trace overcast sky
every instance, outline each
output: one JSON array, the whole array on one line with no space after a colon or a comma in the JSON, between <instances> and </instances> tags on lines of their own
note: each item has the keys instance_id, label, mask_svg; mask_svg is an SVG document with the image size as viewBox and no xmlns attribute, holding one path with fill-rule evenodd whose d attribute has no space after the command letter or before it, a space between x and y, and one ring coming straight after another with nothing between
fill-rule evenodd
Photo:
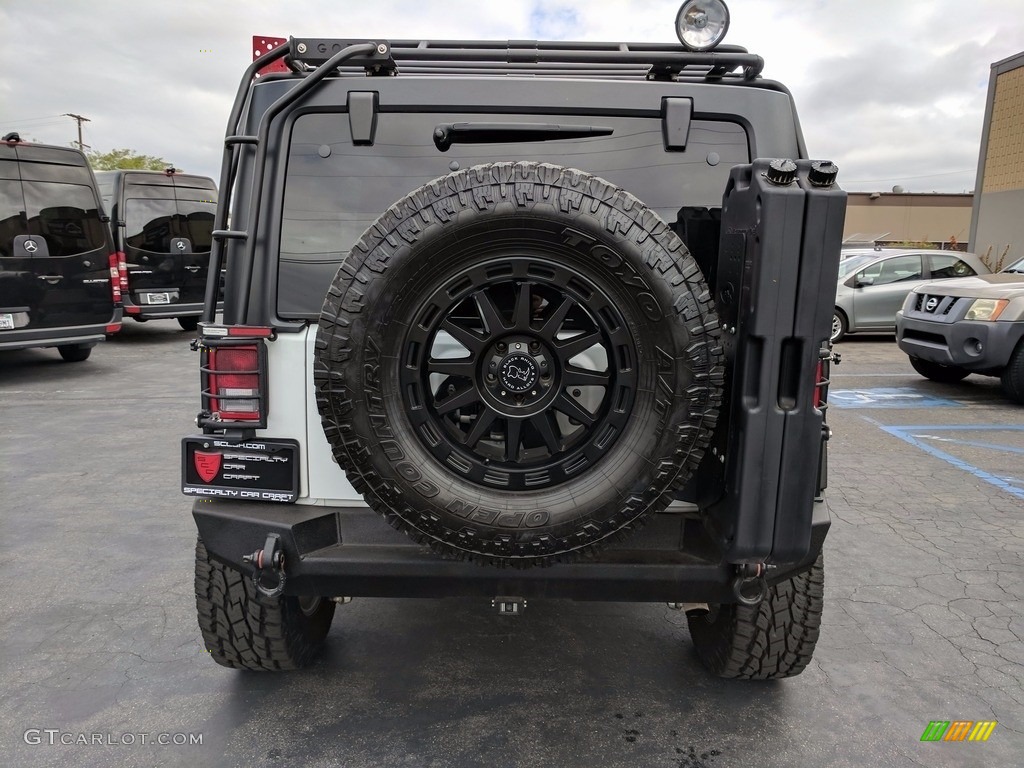
<instances>
[{"instance_id":1,"label":"overcast sky","mask_svg":"<svg viewBox=\"0 0 1024 768\"><path fill-rule=\"evenodd\" d=\"M85 115L84 142L101 151L122 147L165 158L181 169L217 178L226 118L241 72L251 60L252 35L369 38L578 39L596 41L673 41L677 2L654 0L377 0L362 3L349 0L245 0L0 0L0 134L14 129L37 141L64 144L76 139L76 123L62 113ZM898 184L913 192L973 190L990 64L1024 50L1024 1L1005 0L729 0L732 23L726 42L742 45L766 58L765 76L785 83L795 95L811 157L832 159L841 166L840 182L849 190L886 191Z\"/></svg>"}]
</instances>

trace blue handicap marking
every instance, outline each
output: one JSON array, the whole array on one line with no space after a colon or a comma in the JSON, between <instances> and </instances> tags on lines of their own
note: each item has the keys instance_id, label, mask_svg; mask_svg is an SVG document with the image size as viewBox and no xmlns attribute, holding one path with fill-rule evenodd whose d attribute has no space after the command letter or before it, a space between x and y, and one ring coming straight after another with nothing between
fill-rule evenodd
<instances>
[{"instance_id":1,"label":"blue handicap marking","mask_svg":"<svg viewBox=\"0 0 1024 768\"><path fill-rule=\"evenodd\" d=\"M913 408L944 407L962 407L963 403L920 392L912 388L905 387L901 388L882 388L830 390L828 394L828 403L838 408Z\"/></svg>"},{"instance_id":2,"label":"blue handicap marking","mask_svg":"<svg viewBox=\"0 0 1024 768\"><path fill-rule=\"evenodd\" d=\"M988 483L1016 497L1024 499L1024 481L1016 477L994 474L969 463L963 459L937 447L965 446L1018 455L1024 452L1020 447L992 441L966 440L946 435L968 432L980 432L999 437L999 433L1019 434L1024 432L1024 426L1012 425L937 425L891 426L883 425L867 417L862 417L875 424L884 431L959 469L963 470Z\"/></svg>"}]
</instances>

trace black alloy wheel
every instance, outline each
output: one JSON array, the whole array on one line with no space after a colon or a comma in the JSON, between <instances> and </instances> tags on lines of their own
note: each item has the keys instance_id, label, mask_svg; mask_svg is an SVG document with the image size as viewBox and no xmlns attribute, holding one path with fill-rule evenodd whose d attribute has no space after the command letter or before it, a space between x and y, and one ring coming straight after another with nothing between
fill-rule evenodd
<instances>
[{"instance_id":1,"label":"black alloy wheel","mask_svg":"<svg viewBox=\"0 0 1024 768\"><path fill-rule=\"evenodd\" d=\"M595 461L622 432L629 418L637 384L635 342L613 301L582 273L539 257L518 256L472 267L437 289L424 302L403 344L404 362L400 369L401 385L411 419L426 448L440 461L468 464L467 479L482 484L489 473L498 470L510 476L509 489L544 488L567 480L581 456Z\"/></svg>"}]
</instances>

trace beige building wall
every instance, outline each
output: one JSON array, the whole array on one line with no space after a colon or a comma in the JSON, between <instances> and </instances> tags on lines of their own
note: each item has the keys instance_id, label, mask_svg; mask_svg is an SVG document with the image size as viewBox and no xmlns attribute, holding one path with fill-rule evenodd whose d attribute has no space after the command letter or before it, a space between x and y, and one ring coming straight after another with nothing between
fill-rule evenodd
<instances>
[{"instance_id":1,"label":"beige building wall","mask_svg":"<svg viewBox=\"0 0 1024 768\"><path fill-rule=\"evenodd\" d=\"M970 233L973 195L969 194L863 193L849 193L844 231L844 240L927 243L948 247L955 241L962 247L968 241Z\"/></svg>"},{"instance_id":2,"label":"beige building wall","mask_svg":"<svg viewBox=\"0 0 1024 768\"><path fill-rule=\"evenodd\" d=\"M1024 256L1024 52L992 65L979 160L977 190L970 241L973 251L986 256L993 267L1003 267Z\"/></svg>"}]
</instances>

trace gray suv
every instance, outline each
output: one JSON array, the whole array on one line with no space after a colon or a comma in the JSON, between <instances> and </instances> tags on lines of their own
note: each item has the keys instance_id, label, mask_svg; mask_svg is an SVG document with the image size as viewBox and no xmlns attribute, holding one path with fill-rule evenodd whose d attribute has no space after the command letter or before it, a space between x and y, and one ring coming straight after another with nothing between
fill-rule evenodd
<instances>
[{"instance_id":1,"label":"gray suv","mask_svg":"<svg viewBox=\"0 0 1024 768\"><path fill-rule=\"evenodd\" d=\"M931 380L950 383L961 380L972 373L1000 377L1006 396L1017 402L1024 404L1024 263L1021 259L999 273L919 285L907 298L902 310L897 317L897 341L900 348L909 355L911 364L917 372Z\"/></svg>"}]
</instances>

